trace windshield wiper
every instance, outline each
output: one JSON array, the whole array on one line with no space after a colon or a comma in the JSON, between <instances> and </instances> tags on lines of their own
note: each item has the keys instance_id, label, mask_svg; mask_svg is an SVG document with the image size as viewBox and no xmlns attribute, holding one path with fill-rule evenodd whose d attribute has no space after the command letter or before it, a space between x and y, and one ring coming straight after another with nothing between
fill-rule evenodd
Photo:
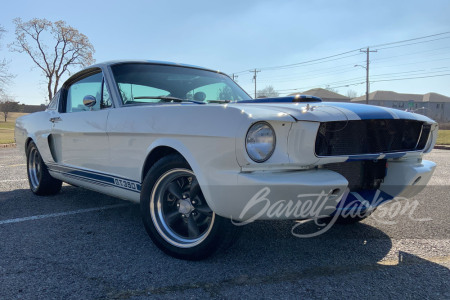
<instances>
[{"instance_id":1,"label":"windshield wiper","mask_svg":"<svg viewBox=\"0 0 450 300\"><path fill-rule=\"evenodd\" d=\"M190 102L200 104L205 104L204 102L186 99L179 98L170 96L138 96L136 97L132 97L135 99L158 99L163 101L164 102Z\"/></svg>"},{"instance_id":2,"label":"windshield wiper","mask_svg":"<svg viewBox=\"0 0 450 300\"><path fill-rule=\"evenodd\" d=\"M232 102L232 100L205 100L209 103L228 103Z\"/></svg>"}]
</instances>

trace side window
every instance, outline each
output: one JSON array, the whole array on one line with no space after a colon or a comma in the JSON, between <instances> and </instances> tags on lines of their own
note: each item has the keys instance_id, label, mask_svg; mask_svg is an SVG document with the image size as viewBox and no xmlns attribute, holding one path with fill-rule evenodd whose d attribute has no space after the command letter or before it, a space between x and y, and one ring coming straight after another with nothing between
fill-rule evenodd
<instances>
[{"instance_id":1,"label":"side window","mask_svg":"<svg viewBox=\"0 0 450 300\"><path fill-rule=\"evenodd\" d=\"M96 74L86 77L74 83L68 88L66 102L66 112L76 112L94 110L99 110L101 105L102 93L102 81L103 77L101 72ZM91 108L86 107L83 103L83 98L88 95L96 97L96 104Z\"/></svg>"},{"instance_id":2,"label":"side window","mask_svg":"<svg viewBox=\"0 0 450 300\"><path fill-rule=\"evenodd\" d=\"M112 102L107 85L106 81L104 79L103 81L102 90L102 94L101 105L100 107L101 109L108 108L112 107Z\"/></svg>"},{"instance_id":3,"label":"side window","mask_svg":"<svg viewBox=\"0 0 450 300\"><path fill-rule=\"evenodd\" d=\"M60 92L59 90L54 96L49 104L47 108L49 110L57 110L58 106L58 103Z\"/></svg>"}]
</instances>

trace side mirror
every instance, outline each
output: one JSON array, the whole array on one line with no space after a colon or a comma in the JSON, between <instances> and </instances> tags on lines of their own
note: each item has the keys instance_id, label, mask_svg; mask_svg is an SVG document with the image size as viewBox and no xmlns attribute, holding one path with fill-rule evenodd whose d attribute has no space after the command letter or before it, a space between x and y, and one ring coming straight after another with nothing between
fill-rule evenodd
<instances>
[{"instance_id":1,"label":"side mirror","mask_svg":"<svg viewBox=\"0 0 450 300\"><path fill-rule=\"evenodd\" d=\"M90 95L86 95L83 99L83 104L87 107L92 108L96 103L96 98L94 96Z\"/></svg>"}]
</instances>

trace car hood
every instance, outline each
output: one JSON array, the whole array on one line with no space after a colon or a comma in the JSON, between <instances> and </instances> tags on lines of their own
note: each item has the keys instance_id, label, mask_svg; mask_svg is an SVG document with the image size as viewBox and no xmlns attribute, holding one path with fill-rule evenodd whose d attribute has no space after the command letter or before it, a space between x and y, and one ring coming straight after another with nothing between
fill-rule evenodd
<instances>
[{"instance_id":1,"label":"car hood","mask_svg":"<svg viewBox=\"0 0 450 300\"><path fill-rule=\"evenodd\" d=\"M255 102L235 103L230 105L249 113L254 113L251 111L270 110L279 114L287 114L299 121L313 121L320 122L353 120L378 119L408 119L434 123L434 121L425 116L400 110L377 106L362 104L334 102L306 102L296 103L288 102L284 103L276 102L271 103L266 100L263 104L255 99Z\"/></svg>"}]
</instances>

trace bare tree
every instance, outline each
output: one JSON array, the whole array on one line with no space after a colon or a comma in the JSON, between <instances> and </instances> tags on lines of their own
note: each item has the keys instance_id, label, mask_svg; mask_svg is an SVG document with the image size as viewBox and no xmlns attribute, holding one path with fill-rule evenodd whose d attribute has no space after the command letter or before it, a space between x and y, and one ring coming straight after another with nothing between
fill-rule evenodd
<instances>
[{"instance_id":1,"label":"bare tree","mask_svg":"<svg viewBox=\"0 0 450 300\"><path fill-rule=\"evenodd\" d=\"M1 59L0 62L0 96L5 94L5 87L9 84L11 80L14 76L8 72L8 63L5 59ZM0 25L0 41L5 32L4 28ZM0 49L2 45L0 43Z\"/></svg>"},{"instance_id":2,"label":"bare tree","mask_svg":"<svg viewBox=\"0 0 450 300\"><path fill-rule=\"evenodd\" d=\"M348 98L352 99L357 97L357 92L351 89L350 88L347 92L347 94L346 94Z\"/></svg>"},{"instance_id":3,"label":"bare tree","mask_svg":"<svg viewBox=\"0 0 450 300\"><path fill-rule=\"evenodd\" d=\"M326 85L324 89L330 91L330 92L339 93L339 91L335 88L331 87L330 85Z\"/></svg>"},{"instance_id":4,"label":"bare tree","mask_svg":"<svg viewBox=\"0 0 450 300\"><path fill-rule=\"evenodd\" d=\"M21 18L17 18L13 21L16 26L15 34L16 36L16 41L9 45L11 51L28 54L32 60L44 74L47 80L47 86L49 101L53 98L53 95L57 92L60 79L63 74L70 73L71 68L77 66L88 66L94 62L93 55L95 51L93 46L87 37L76 29L68 25L63 21L52 22L45 19L33 19L27 22L22 22Z\"/></svg>"},{"instance_id":5,"label":"bare tree","mask_svg":"<svg viewBox=\"0 0 450 300\"><path fill-rule=\"evenodd\" d=\"M7 120L7 118L10 112L17 112L19 109L19 102L13 101L9 98L8 97L4 97L0 102L0 112L3 114L4 120L5 123Z\"/></svg>"},{"instance_id":6,"label":"bare tree","mask_svg":"<svg viewBox=\"0 0 450 300\"><path fill-rule=\"evenodd\" d=\"M273 88L274 87L270 85L268 86L267 86L263 89L262 90L258 90L256 95L258 99L259 98L263 98L270 97L268 98L274 97L278 97L279 95L279 93Z\"/></svg>"},{"instance_id":7,"label":"bare tree","mask_svg":"<svg viewBox=\"0 0 450 300\"><path fill-rule=\"evenodd\" d=\"M228 86L224 86L223 88L219 89L218 94L218 99L221 100L234 100L233 93L232 89Z\"/></svg>"}]
</instances>

